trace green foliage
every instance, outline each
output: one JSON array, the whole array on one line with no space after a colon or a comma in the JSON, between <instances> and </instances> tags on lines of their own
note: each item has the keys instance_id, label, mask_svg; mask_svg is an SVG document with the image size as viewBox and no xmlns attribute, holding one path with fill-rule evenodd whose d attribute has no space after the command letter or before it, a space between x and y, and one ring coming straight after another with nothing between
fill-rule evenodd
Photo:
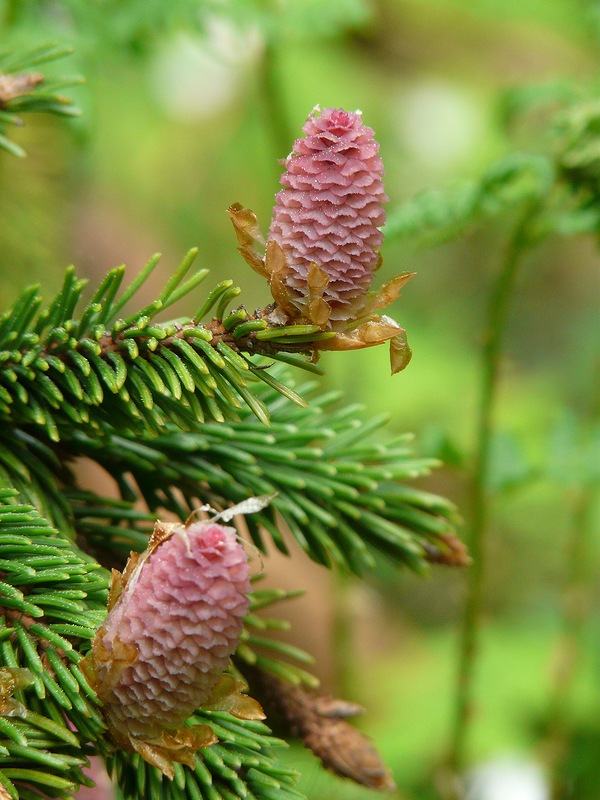
<instances>
[{"instance_id":1,"label":"green foliage","mask_svg":"<svg viewBox=\"0 0 600 800\"><path fill-rule=\"evenodd\" d=\"M495 162L479 179L468 180L444 189L426 190L391 211L384 232L389 239L426 237L428 241L441 241L457 237L484 219L502 214L523 203L545 197L552 187L555 173L552 161L544 154L512 153Z\"/></svg>"},{"instance_id":2,"label":"green foliage","mask_svg":"<svg viewBox=\"0 0 600 800\"><path fill-rule=\"evenodd\" d=\"M105 730L96 699L79 665L85 651L105 613L107 596L107 574L96 561L79 550L69 538L63 536L30 506L20 503L16 491L0 488L0 553L2 576L0 591L4 615L0 621L0 652L3 666L11 670L22 668L29 670L31 689L25 698L21 689L15 692L9 716L0 717L2 783L11 798L37 796L33 789L19 788L19 796L13 785L30 784L56 797L69 797L79 784L87 782L80 770L86 765L91 742L96 742Z\"/></svg>"},{"instance_id":3,"label":"green foliage","mask_svg":"<svg viewBox=\"0 0 600 800\"><path fill-rule=\"evenodd\" d=\"M261 27L264 32L270 39L312 41L317 37L321 39L339 36L341 32L360 28L368 21L371 15L369 4L363 0L333 0L325 5L317 0L303 0L299 2L292 0L284 0L271 6L257 0L235 0L227 11L228 15L245 27L250 20ZM213 9L219 14L219 3L213 3Z\"/></svg>"},{"instance_id":4,"label":"green foliage","mask_svg":"<svg viewBox=\"0 0 600 800\"><path fill-rule=\"evenodd\" d=\"M598 779L596 758L600 744L600 731L598 727L596 714L581 724L569 743L569 749L563 756L558 771L557 788L566 796L575 789L578 800L593 800L597 797Z\"/></svg>"},{"instance_id":5,"label":"green foliage","mask_svg":"<svg viewBox=\"0 0 600 800\"><path fill-rule=\"evenodd\" d=\"M181 28L203 30L203 12L210 6L210 0L175 0L167 5L156 0L128 0L124 3L117 0L104 0L100 3L90 3L79 0L63 0L60 4L60 14L56 14L56 6L49 0L32 0L26 3L3 0L2 5L11 6L4 15L8 28L40 30L40 20L44 20L46 31L39 31L46 36L48 28L57 32L70 27L77 28L91 47L100 43L119 48L124 47L137 54L146 52L149 45L170 32Z\"/></svg>"},{"instance_id":6,"label":"green foliage","mask_svg":"<svg viewBox=\"0 0 600 800\"><path fill-rule=\"evenodd\" d=\"M539 240L554 233L567 236L590 232L600 233L600 206L598 200L600 185L600 148L598 137L600 126L600 106L595 96L595 88L582 96L563 84L541 86L508 93L503 108L509 123L522 116L544 113L546 126L543 136L536 130L539 152L509 152L487 168L479 178L462 181L445 188L425 190L390 211L384 231L388 239L410 240L422 244L433 244L459 237L489 219L507 214L527 204L537 204L541 207L531 234Z\"/></svg>"},{"instance_id":7,"label":"green foliage","mask_svg":"<svg viewBox=\"0 0 600 800\"><path fill-rule=\"evenodd\" d=\"M271 632L290 630L290 625L285 619L266 617L258 612L278 602L294 598L298 594L274 589L259 589L252 592L250 610L245 619L245 627L235 655L236 662L241 662L241 669L246 664L273 674L294 685L304 684L316 688L320 683L313 675L302 668L298 664L309 665L314 664L314 658L303 650L289 643L278 640Z\"/></svg>"},{"instance_id":8,"label":"green foliage","mask_svg":"<svg viewBox=\"0 0 600 800\"><path fill-rule=\"evenodd\" d=\"M219 738L219 743L204 750L202 759L198 758L194 771L176 764L174 780L170 781L136 755L130 756L120 751L110 756L107 762L123 800L142 798L161 798L165 800L211 800L245 798L249 800L306 800L305 795L294 788L298 776L296 772L277 763L272 752L285 746L284 742L271 736L268 728L263 723L238 720L227 714L216 712L198 712L190 718L190 722L209 725Z\"/></svg>"},{"instance_id":9,"label":"green foliage","mask_svg":"<svg viewBox=\"0 0 600 800\"><path fill-rule=\"evenodd\" d=\"M79 113L68 98L58 92L63 89L79 83L80 79L46 79L43 74L32 70L69 54L70 50L55 44L47 44L27 51L16 53L8 52L0 53L0 148L20 157L25 156L25 151L17 144L12 141L4 134L8 125L22 125L21 115L33 112L51 114L57 116L73 116Z\"/></svg>"},{"instance_id":10,"label":"green foliage","mask_svg":"<svg viewBox=\"0 0 600 800\"><path fill-rule=\"evenodd\" d=\"M600 483L600 461L597 456L600 451L600 422L592 421L585 425L572 414L568 413L559 420L551 432L548 447L547 467L549 478L559 486L566 487L587 487L592 488Z\"/></svg>"},{"instance_id":11,"label":"green foliage","mask_svg":"<svg viewBox=\"0 0 600 800\"><path fill-rule=\"evenodd\" d=\"M186 430L207 419L219 422L238 419L238 412L245 402L262 422L268 423L269 413L263 402L247 391L249 381L265 381L302 406L304 400L240 354L250 336L256 339L255 350L259 351L267 323L261 319L251 319L243 307L226 315L228 303L241 292L231 281L222 281L210 293L193 318L165 323L154 323L154 316L196 288L208 273L201 269L182 284L197 252L193 249L178 267L157 299L141 310L124 318L117 315L155 268L160 256L154 256L129 287L117 297L125 269L121 267L110 271L76 320L74 313L86 282L76 279L73 268L67 270L62 288L46 310L39 311L42 301L37 285L25 290L11 309L0 315L0 419L15 425L41 426L52 442L71 437L77 429L93 436L103 436L107 428L134 435L141 425L155 435L171 418ZM271 344L307 344L324 336L313 325L274 329L268 339ZM211 328L201 324L201 318L215 307L215 315Z\"/></svg>"},{"instance_id":12,"label":"green foliage","mask_svg":"<svg viewBox=\"0 0 600 800\"><path fill-rule=\"evenodd\" d=\"M421 573L429 560L465 559L454 533L455 511L450 502L401 483L427 473L437 462L415 456L405 435L386 440L376 436L386 417L362 419L360 407L339 405L339 393L315 394L316 383L299 387L311 405L293 388L289 363L315 373L321 371L304 357L324 334L315 326L271 327L261 311L250 316L242 305L230 312L227 306L241 291L229 280L219 282L205 297L194 317L159 323L154 317L197 287L208 271L189 273L196 251L190 251L155 301L128 316L125 309L158 263L157 255L122 292L123 267L112 270L77 314L85 284L69 269L59 292L45 309L38 286L27 289L0 318L0 390L1 394L0 473L4 503L0 516L1 602L5 615L0 641L3 664L11 670L28 669L32 688L15 690L14 723L1 716L0 763L8 796L37 797L36 791L64 798L87 780L81 771L88 755L103 754L125 797L195 798L199 797L292 800L303 796L294 789L295 773L277 765L270 749L281 746L264 725L200 711L198 715L218 733L219 744L204 749L194 770L177 765L173 782L132 754L112 750L97 701L80 664L105 613L109 574L102 567L122 566L130 550L144 550L156 516L168 512L184 520L204 503L223 509L256 494L273 495L271 505L246 519L251 540L262 551L266 531L280 550L287 553L282 522L310 556L321 564L362 572L374 565L373 548ZM255 590L234 664L242 673L246 665L266 670L290 682L317 685L308 670L312 657L277 637L287 623L259 612L287 596L283 591ZM117 481L119 500L78 487L78 458L89 457ZM263 352L288 364L264 363Z\"/></svg>"},{"instance_id":13,"label":"green foliage","mask_svg":"<svg viewBox=\"0 0 600 800\"><path fill-rule=\"evenodd\" d=\"M203 36L212 22L222 18L243 28L255 27L269 40L310 40L316 35L322 39L334 37L347 30L358 29L368 21L372 11L366 0L335 0L325 6L317 0L304 0L300 3L287 0L273 5L256 0L233 0L225 6L217 0L172 0L168 4L155 0L105 0L101 3L90 3L83 0L61 0L61 16L53 16L53 3L49 0L29 0L26 4L4 0L0 4L0 15L3 5L11 5L10 11L4 15L8 29L38 31L38 35L46 35L49 27L53 34L63 33L65 25L78 29L85 45L92 53L95 47L110 47L137 57L148 55L170 35L183 31ZM40 31L40 18L47 22Z\"/></svg>"},{"instance_id":14,"label":"green foliage","mask_svg":"<svg viewBox=\"0 0 600 800\"><path fill-rule=\"evenodd\" d=\"M421 574L431 562L465 558L454 534L457 515L452 503L409 484L436 466L435 460L418 457L407 437L385 434L385 417L374 417L309 383L295 387L289 364L319 375L310 345L324 335L313 326L272 327L266 316L235 305L241 289L224 279L198 300L194 316L163 321L164 312L199 286L207 270L191 271L196 251L190 251L154 302L134 311L137 293L159 262L154 256L131 285L122 291L123 267L112 270L90 296L70 268L59 293L45 308L39 287L28 288L0 318L0 488L0 604L5 611L0 632L1 668L29 671L31 683L4 694L0 725L0 784L12 798L67 797L88 780L81 771L89 755L102 754L126 798L300 799L293 772L278 765L276 754L283 744L262 724L200 710L190 719L212 726L220 741L201 754L194 769L176 765L173 783L135 755L112 749L95 696L79 666L106 608L109 567L122 567L131 550L143 551L157 515L184 520L203 503L221 509L257 494L274 495L270 506L245 519L252 542L262 552L271 542L286 554L288 534L319 564L361 574L373 566L376 551ZM420 194L390 212L387 238L422 244L458 237L484 222L509 219L533 208L526 236L528 245L556 233L599 232L598 100L578 97L571 91L535 92L514 95L510 123L551 100L544 133L529 144L497 160L479 178ZM370 8L359 0L270 4L237 2L224 12L220 3L179 0L172 2L61 2L65 24L80 26L88 53L105 47L142 54L181 28L202 34L211 15L222 15L243 27L256 24L269 48L330 37L365 24ZM292 683L314 686L310 655L278 638L287 621L271 616L270 606L289 597L284 591L261 589L257 580L233 668L260 667ZM582 450L578 426L565 424L553 438L552 476L560 486L596 485L592 435ZM490 432L489 494L521 487L537 476L519 439ZM27 110L68 113L55 85L44 81L0 108L0 125L6 126ZM82 456L101 466L117 485L118 498L80 488L78 471ZM26 4L4 3L10 28L34 28L55 3L36 0ZM50 47L0 66L0 72L15 76L62 52ZM1 147L17 152L9 140L0 140Z\"/></svg>"},{"instance_id":15,"label":"green foliage","mask_svg":"<svg viewBox=\"0 0 600 800\"><path fill-rule=\"evenodd\" d=\"M360 573L373 566L372 545L418 571L424 571L430 550L445 549L445 538L452 535L455 512L451 503L420 490L403 487L398 482L426 474L437 462L415 456L404 435L384 443L371 435L386 422L384 417L361 421L358 406L334 408L335 395L315 396L306 412L277 399L276 391L263 385L253 389L253 396L271 410L271 424L269 429L252 420L247 410L238 424L205 423L199 432L183 433L171 428L161 437L119 436L98 441L77 433L69 446L74 454L92 457L118 482L123 500L133 503L140 493L152 512L163 507L184 519L202 503L224 508L254 494L276 494L270 506L246 519L254 543L263 550L263 530L267 530L282 553L288 551L279 529L278 513L303 549L319 563L344 567ZM96 513L107 501L88 494L74 497L78 525L96 546L127 551L141 541L131 506L122 504L106 507L111 523L105 527ZM304 396L310 395L310 385L300 388ZM289 384L289 375L280 377ZM148 523L140 520L144 531Z\"/></svg>"}]
</instances>

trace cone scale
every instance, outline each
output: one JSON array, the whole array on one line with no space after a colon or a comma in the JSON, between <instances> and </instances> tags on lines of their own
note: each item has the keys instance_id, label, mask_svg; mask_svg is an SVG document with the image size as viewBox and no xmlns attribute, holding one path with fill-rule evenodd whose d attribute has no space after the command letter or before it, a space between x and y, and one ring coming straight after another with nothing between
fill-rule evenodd
<instances>
[{"instance_id":1,"label":"cone scale","mask_svg":"<svg viewBox=\"0 0 600 800\"><path fill-rule=\"evenodd\" d=\"M148 548L142 555L133 554L123 574L114 571L108 617L93 639L92 670L96 691L103 704L104 715L114 740L121 746L135 751L169 775L174 760L193 765L195 749L217 741L208 726L185 727L186 720L198 708L218 708L246 718L263 718L262 709L251 699L242 694L240 684L224 672L238 643L249 604L249 566L246 555L234 529L214 522L198 522L187 525L157 523Z\"/></svg>"},{"instance_id":2,"label":"cone scale","mask_svg":"<svg viewBox=\"0 0 600 800\"><path fill-rule=\"evenodd\" d=\"M316 274L313 264L322 271L322 300L329 306L329 324L355 318L370 287L375 269L380 265L379 250L383 237L380 229L386 220L383 205L387 200L382 181L383 165L372 129L363 124L360 112L348 112L340 109L326 108L320 114L316 108L308 118L303 128L305 136L296 140L292 152L285 161L285 170L281 178L282 190L277 194L268 240L276 242L285 253L287 266L283 281L288 291L291 302L301 313L305 313L311 296L309 289L315 287Z\"/></svg>"}]
</instances>

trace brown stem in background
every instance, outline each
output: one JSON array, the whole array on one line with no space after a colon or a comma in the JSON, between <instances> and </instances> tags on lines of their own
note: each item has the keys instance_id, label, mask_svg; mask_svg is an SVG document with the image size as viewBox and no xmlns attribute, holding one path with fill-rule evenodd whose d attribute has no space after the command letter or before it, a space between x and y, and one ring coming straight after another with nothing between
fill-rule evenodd
<instances>
[{"instance_id":1,"label":"brown stem in background","mask_svg":"<svg viewBox=\"0 0 600 800\"><path fill-rule=\"evenodd\" d=\"M390 772L367 737L346 720L363 712L362 707L350 702L320 695L302 686L295 686L261 669L244 667L244 672L249 679L251 690L258 697L266 712L269 724L280 724L288 735L297 736L321 761L324 766L335 774L372 789L389 790L394 789L395 785Z\"/></svg>"}]
</instances>

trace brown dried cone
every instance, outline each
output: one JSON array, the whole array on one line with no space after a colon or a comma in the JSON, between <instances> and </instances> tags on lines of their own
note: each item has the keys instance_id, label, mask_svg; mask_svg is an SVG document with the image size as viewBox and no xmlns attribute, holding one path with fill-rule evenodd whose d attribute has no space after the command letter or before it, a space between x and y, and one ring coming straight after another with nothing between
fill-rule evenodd
<instances>
[{"instance_id":1,"label":"brown dried cone","mask_svg":"<svg viewBox=\"0 0 600 800\"><path fill-rule=\"evenodd\" d=\"M440 534L438 538L440 546L427 542L423 543L426 560L431 563L454 567L461 567L468 566L473 562L466 546L454 533L449 534Z\"/></svg>"},{"instance_id":2,"label":"brown dried cone","mask_svg":"<svg viewBox=\"0 0 600 800\"><path fill-rule=\"evenodd\" d=\"M253 693L260 697L261 703L266 712L269 724L274 725L278 723L293 736L297 736L321 761L324 767L341 777L347 778L360 785L379 790L392 790L396 788L391 773L368 738L348 722L347 718L361 714L365 711L361 706L347 701L324 696L302 686L296 686L260 669L244 667Z\"/></svg>"}]
</instances>

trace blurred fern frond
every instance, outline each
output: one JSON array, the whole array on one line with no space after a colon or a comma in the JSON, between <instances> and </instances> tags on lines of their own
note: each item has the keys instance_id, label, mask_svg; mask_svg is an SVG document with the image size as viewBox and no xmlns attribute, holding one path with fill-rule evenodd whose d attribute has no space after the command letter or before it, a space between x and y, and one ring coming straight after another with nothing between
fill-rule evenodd
<instances>
[{"instance_id":1,"label":"blurred fern frond","mask_svg":"<svg viewBox=\"0 0 600 800\"><path fill-rule=\"evenodd\" d=\"M598 200L600 185L600 150L597 133L600 122L600 105L595 84L585 91L561 82L506 92L504 112L507 124L526 123L528 114L533 116L532 151L512 151L491 164L479 178L465 180L447 187L425 190L390 210L384 231L388 240L400 239L423 245L429 245L454 239L490 218L505 215L527 203L539 205L534 227L528 232L534 241L550 234L570 236L591 232L600 233L600 204ZM544 125L540 134L539 113L544 115Z\"/></svg>"},{"instance_id":2,"label":"blurred fern frond","mask_svg":"<svg viewBox=\"0 0 600 800\"><path fill-rule=\"evenodd\" d=\"M523 203L542 197L549 192L555 177L555 168L551 158L541 154L515 152L503 157L489 167L479 179L466 180L446 188L423 191L390 211L384 231L388 240L401 239L413 239L417 241L444 241L457 237L482 220L497 215Z\"/></svg>"}]
</instances>

